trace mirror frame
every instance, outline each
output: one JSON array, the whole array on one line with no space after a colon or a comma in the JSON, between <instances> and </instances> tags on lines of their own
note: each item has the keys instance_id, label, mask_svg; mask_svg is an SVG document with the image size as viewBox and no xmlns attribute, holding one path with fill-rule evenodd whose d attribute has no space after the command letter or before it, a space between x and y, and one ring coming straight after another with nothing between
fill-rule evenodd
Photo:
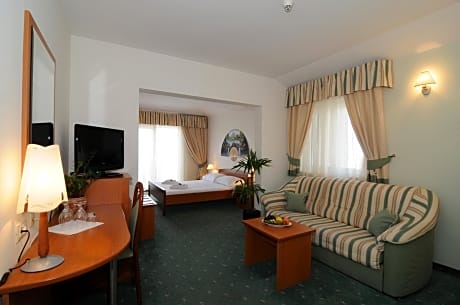
<instances>
[{"instance_id":1,"label":"mirror frame","mask_svg":"<svg viewBox=\"0 0 460 305\"><path fill-rule=\"evenodd\" d=\"M21 144L22 148L22 163L24 163L26 147L31 141L32 111L32 104L33 74L32 76L33 61L32 57L33 51L33 43L34 33L38 36L43 46L48 54L54 65L53 96L53 117L55 116L54 112L55 88L56 60L50 48L46 42L37 24L28 10L24 10L24 23L23 46L23 63L22 98L22 118L21 122L22 134ZM53 126L54 124L54 118L53 120Z\"/></svg>"}]
</instances>

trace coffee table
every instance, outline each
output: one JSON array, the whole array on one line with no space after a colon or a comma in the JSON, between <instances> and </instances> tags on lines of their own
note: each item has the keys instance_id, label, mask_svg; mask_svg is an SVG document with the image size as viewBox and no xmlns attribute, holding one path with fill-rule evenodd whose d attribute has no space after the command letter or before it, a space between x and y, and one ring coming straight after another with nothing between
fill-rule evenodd
<instances>
[{"instance_id":1,"label":"coffee table","mask_svg":"<svg viewBox=\"0 0 460 305\"><path fill-rule=\"evenodd\" d=\"M245 226L245 263L247 266L274 258L276 258L276 289L281 290L298 283L310 277L311 271L311 235L316 230L292 221L292 226L288 227L272 227L262 223L263 218L255 218L242 221Z\"/></svg>"}]
</instances>

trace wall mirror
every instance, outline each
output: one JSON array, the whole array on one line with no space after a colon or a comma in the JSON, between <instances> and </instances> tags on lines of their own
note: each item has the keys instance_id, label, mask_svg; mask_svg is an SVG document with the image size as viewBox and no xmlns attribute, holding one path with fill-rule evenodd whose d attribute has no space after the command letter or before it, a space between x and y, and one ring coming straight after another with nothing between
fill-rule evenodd
<instances>
[{"instance_id":1,"label":"wall mirror","mask_svg":"<svg viewBox=\"0 0 460 305\"><path fill-rule=\"evenodd\" d=\"M54 143L54 112L55 90L55 58L30 12L26 10L24 13L24 28L23 59L22 118L22 157L24 161L26 146L30 143L38 144L46 146Z\"/></svg>"}]
</instances>

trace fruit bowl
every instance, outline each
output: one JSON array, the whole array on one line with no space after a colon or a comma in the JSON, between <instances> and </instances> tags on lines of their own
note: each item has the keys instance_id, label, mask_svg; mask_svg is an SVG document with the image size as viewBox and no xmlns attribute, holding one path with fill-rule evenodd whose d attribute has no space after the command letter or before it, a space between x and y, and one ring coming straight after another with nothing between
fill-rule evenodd
<instances>
[{"instance_id":1,"label":"fruit bowl","mask_svg":"<svg viewBox=\"0 0 460 305\"><path fill-rule=\"evenodd\" d=\"M262 223L265 225L272 227L279 228L283 228L292 226L292 222L290 222L286 224L276 224L268 223L263 220L262 219Z\"/></svg>"},{"instance_id":2,"label":"fruit bowl","mask_svg":"<svg viewBox=\"0 0 460 305\"><path fill-rule=\"evenodd\" d=\"M271 227L280 228L288 227L292 226L292 222L291 222L286 218L276 217L271 215L262 219L262 222L263 224Z\"/></svg>"}]
</instances>

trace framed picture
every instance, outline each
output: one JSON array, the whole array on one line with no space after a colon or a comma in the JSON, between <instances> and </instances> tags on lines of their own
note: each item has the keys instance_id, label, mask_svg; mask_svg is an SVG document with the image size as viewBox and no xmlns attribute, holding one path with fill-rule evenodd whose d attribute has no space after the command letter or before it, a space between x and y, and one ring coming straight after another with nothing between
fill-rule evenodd
<instances>
[{"instance_id":1,"label":"framed picture","mask_svg":"<svg viewBox=\"0 0 460 305\"><path fill-rule=\"evenodd\" d=\"M221 148L221 156L231 157L229 158L233 161L236 161L238 157L247 156L249 151L249 147L248 142L245 135L241 130L237 129L231 129L226 135L223 141Z\"/></svg>"}]
</instances>

